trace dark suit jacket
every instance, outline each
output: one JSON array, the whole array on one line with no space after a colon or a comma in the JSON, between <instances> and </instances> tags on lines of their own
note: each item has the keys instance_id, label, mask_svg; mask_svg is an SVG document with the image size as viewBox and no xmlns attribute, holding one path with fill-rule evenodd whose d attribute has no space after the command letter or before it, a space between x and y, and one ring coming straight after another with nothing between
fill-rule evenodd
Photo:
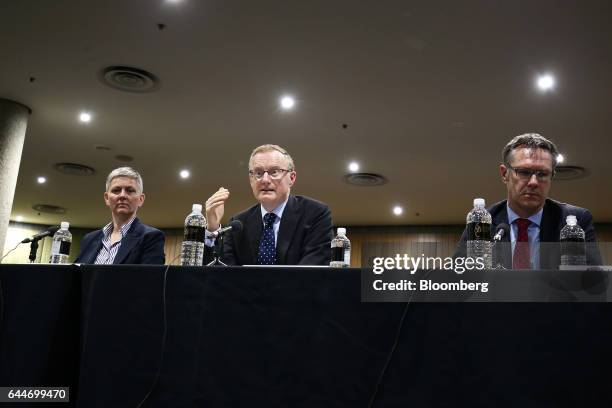
<instances>
[{"instance_id":1,"label":"dark suit jacket","mask_svg":"<svg viewBox=\"0 0 612 408\"><path fill-rule=\"evenodd\" d=\"M565 224L567 215L576 215L579 224L584 231L587 244L587 265L602 265L602 260L596 242L596 238L592 216L588 210L568 204L559 202L551 199L547 199L544 206L540 228L540 269L558 269L560 262L560 246L552 243L558 243L560 239L560 232ZM503 223L508 224L506 199L493 205L488 210L492 217L492 234L495 234L498 225ZM502 264L507 268L512 268L512 257L509 233L502 238L502 251L496 255L501 257ZM456 252L455 256L466 256L467 228L463 233Z\"/></svg>"},{"instance_id":2,"label":"dark suit jacket","mask_svg":"<svg viewBox=\"0 0 612 408\"><path fill-rule=\"evenodd\" d=\"M276 247L276 265L329 265L331 254L332 225L331 212L325 204L307 197L290 195L283 212L278 234L278 241ZM230 220L240 220L243 225L243 230L237 233L232 231L225 235L223 250L223 262L229 265L251 265L256 264L259 244L263 229L263 223L259 203L243 212L236 215ZM212 248L206 247L206 261L212 260Z\"/></svg>"},{"instance_id":3,"label":"dark suit jacket","mask_svg":"<svg viewBox=\"0 0 612 408\"><path fill-rule=\"evenodd\" d=\"M112 264L164 264L165 260L164 248L165 238L164 234L159 230L141 223L136 217L127 233L122 239L121 245ZM93 264L102 246L103 230L96 230L85 235L82 241L80 252L74 263Z\"/></svg>"}]
</instances>

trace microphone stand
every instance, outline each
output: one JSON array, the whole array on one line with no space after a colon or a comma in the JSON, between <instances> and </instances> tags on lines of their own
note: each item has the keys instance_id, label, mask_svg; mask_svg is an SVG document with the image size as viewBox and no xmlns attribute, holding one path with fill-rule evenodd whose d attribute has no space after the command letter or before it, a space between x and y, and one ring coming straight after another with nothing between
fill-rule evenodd
<instances>
[{"instance_id":1,"label":"microphone stand","mask_svg":"<svg viewBox=\"0 0 612 408\"><path fill-rule=\"evenodd\" d=\"M205 266L229 266L221 261L221 260L223 256L223 242L224 236L225 235L221 234L216 238L215 244L213 247L213 261L212 261ZM217 247L219 247L219 253L217 253Z\"/></svg>"},{"instance_id":2,"label":"microphone stand","mask_svg":"<svg viewBox=\"0 0 612 408\"><path fill-rule=\"evenodd\" d=\"M506 269L503 265L501 258L501 251L495 251L496 244L500 243L501 239L498 240L494 239L492 245L492 251L493 257L496 261L496 263L492 268L492 269L499 270L504 270Z\"/></svg>"},{"instance_id":3,"label":"microphone stand","mask_svg":"<svg viewBox=\"0 0 612 408\"><path fill-rule=\"evenodd\" d=\"M39 240L37 239L33 240L32 240L30 244L30 252L29 257L30 263L35 263L37 257L38 243Z\"/></svg>"}]
</instances>

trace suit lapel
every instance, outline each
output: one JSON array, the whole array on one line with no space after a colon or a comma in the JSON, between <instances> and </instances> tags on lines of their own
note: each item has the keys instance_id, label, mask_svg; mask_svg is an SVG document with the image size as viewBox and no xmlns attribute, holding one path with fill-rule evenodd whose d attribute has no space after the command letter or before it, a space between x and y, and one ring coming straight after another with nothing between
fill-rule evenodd
<instances>
[{"instance_id":1,"label":"suit lapel","mask_svg":"<svg viewBox=\"0 0 612 408\"><path fill-rule=\"evenodd\" d=\"M133 222L128 232L122 239L121 245L117 254L114 259L113 264L119 264L123 263L132 250L141 238L140 230L141 228L140 222L137 217Z\"/></svg>"},{"instance_id":2,"label":"suit lapel","mask_svg":"<svg viewBox=\"0 0 612 408\"><path fill-rule=\"evenodd\" d=\"M558 206L555 206L551 200L547 199L545 204L540 227L540 242L543 243L559 242L560 229L559 220L561 217L561 212Z\"/></svg>"},{"instance_id":3,"label":"suit lapel","mask_svg":"<svg viewBox=\"0 0 612 408\"><path fill-rule=\"evenodd\" d=\"M260 239L263 229L263 222L261 214L261 209L260 205L255 205L246 219L246 228L245 228L247 236L248 253L251 254L251 259L244 260L243 262L237 262L240 264L256 264Z\"/></svg>"},{"instance_id":4,"label":"suit lapel","mask_svg":"<svg viewBox=\"0 0 612 408\"><path fill-rule=\"evenodd\" d=\"M298 223L300 211L300 207L295 197L290 195L282 215L276 248L277 258L277 264L287 264L287 252L290 242Z\"/></svg>"},{"instance_id":5,"label":"suit lapel","mask_svg":"<svg viewBox=\"0 0 612 408\"><path fill-rule=\"evenodd\" d=\"M87 264L93 264L95 261L102 247L102 242L104 234L102 230L99 230L96 234L91 241L92 244L89 248L87 254L82 258L81 262Z\"/></svg>"},{"instance_id":6,"label":"suit lapel","mask_svg":"<svg viewBox=\"0 0 612 408\"><path fill-rule=\"evenodd\" d=\"M552 200L547 199L545 204L540 227L540 268L545 269L554 269L558 268L560 254L558 246L553 244L559 241L560 230L561 228L559 221L562 217L560 206L557 206Z\"/></svg>"}]
</instances>

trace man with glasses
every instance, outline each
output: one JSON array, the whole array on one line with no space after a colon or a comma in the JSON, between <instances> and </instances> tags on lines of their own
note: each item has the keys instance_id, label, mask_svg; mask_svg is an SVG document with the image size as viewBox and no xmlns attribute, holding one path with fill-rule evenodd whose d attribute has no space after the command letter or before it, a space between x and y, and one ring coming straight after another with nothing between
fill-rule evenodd
<instances>
[{"instance_id":1,"label":"man with glasses","mask_svg":"<svg viewBox=\"0 0 612 408\"><path fill-rule=\"evenodd\" d=\"M579 224L584 231L587 244L587 264L592 265L601 265L601 259L596 243L596 237L591 213L586 209L556 201L548 198L557 163L558 152L554 143L538 134L524 134L515 137L503 148L500 168L500 176L507 189L507 200L495 204L488 209L492 217L492 233L496 232L496 226L504 223L510 226L510 233L501 240L512 244L506 246L502 258L505 267L519 269L557 269L560 261L559 245L550 245L559 242L561 230L565 224L567 215L576 215ZM467 238L467 229L461 237L457 255L464 255Z\"/></svg>"},{"instance_id":2,"label":"man with glasses","mask_svg":"<svg viewBox=\"0 0 612 408\"><path fill-rule=\"evenodd\" d=\"M242 231L228 233L224 239L223 262L229 265L272 265L330 265L330 245L332 237L332 224L331 213L327 205L307 197L290 195L290 189L294 184L297 176L292 158L286 150L277 145L265 144L254 149L249 160L249 180L255 198L259 203L235 216L229 221L238 220L244 225ZM222 187L206 201L207 236L220 228L220 223L224 213L224 205L230 194L228 190ZM206 259L211 259L213 241L207 237Z\"/></svg>"}]
</instances>

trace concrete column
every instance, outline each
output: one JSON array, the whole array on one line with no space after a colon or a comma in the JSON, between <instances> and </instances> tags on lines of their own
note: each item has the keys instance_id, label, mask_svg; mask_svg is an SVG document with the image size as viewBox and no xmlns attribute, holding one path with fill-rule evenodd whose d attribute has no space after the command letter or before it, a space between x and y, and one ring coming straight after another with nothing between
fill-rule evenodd
<instances>
[{"instance_id":1,"label":"concrete column","mask_svg":"<svg viewBox=\"0 0 612 408\"><path fill-rule=\"evenodd\" d=\"M0 251L3 251L12 207L25 136L30 109L22 104L8 100L0 98Z\"/></svg>"}]
</instances>

